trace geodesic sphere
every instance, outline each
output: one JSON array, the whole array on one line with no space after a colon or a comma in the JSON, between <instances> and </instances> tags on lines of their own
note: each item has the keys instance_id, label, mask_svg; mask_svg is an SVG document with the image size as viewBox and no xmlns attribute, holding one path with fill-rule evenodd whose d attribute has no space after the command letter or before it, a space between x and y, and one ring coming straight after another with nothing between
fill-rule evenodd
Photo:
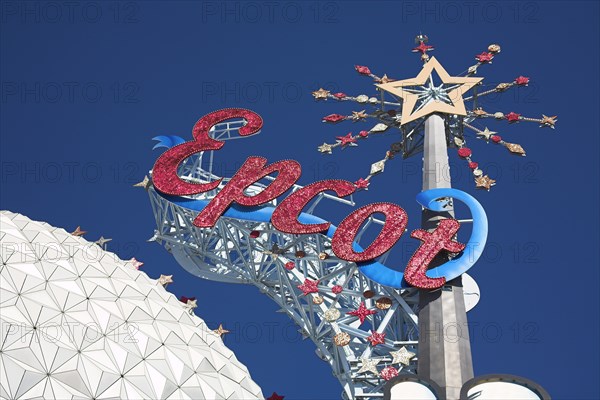
<instances>
[{"instance_id":1,"label":"geodesic sphere","mask_svg":"<svg viewBox=\"0 0 600 400\"><path fill-rule=\"evenodd\" d=\"M186 311L185 306L159 283L112 253L103 250L97 245L46 223L33 221L22 215L2 210L0 214L0 375L0 398L89 399L263 399L261 390L251 379L246 368L200 318Z\"/></svg>"}]
</instances>

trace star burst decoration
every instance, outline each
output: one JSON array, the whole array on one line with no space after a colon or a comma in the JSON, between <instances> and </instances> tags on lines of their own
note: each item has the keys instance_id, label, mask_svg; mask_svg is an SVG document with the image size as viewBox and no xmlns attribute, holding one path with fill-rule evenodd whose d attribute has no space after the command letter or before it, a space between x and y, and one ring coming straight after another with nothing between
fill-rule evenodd
<instances>
[{"instance_id":1,"label":"star burst decoration","mask_svg":"<svg viewBox=\"0 0 600 400\"><path fill-rule=\"evenodd\" d=\"M365 94L349 95L343 92L332 93L322 88L312 93L316 100L329 100L357 103L362 107L372 106L374 111L352 111L350 115L332 114L323 117L323 122L333 124L349 121L360 124L370 119L378 120L376 125L357 134L349 133L343 136L337 136L334 143L324 143L317 149L322 153L331 155L336 148L357 147L361 141L394 128L399 129L401 136L386 151L384 157L371 165L369 173L355 182L357 189L366 189L372 177L384 171L385 163L400 153L404 159L417 154L422 150L422 139L425 118L433 114L441 115L445 120L449 146L456 149L459 158L465 160L472 173L476 188L488 190L495 184L495 180L485 174L474 159L472 151L466 144L471 137L483 139L488 143L505 147L511 155L525 156L525 150L520 144L504 140L496 131L490 130L482 120L494 120L498 123L514 124L524 122L538 123L540 127L554 128L558 117L542 114L541 118L530 118L514 111L506 112L487 112L479 104L479 100L488 95L500 93L516 87L526 87L531 79L520 74L514 80L493 85L487 85L482 77L474 77L481 66L491 64L501 51L499 44L490 44L486 50L474 56L477 63L467 68L465 73L454 76L448 73L437 59L428 55L435 47L428 44L428 36L420 34L416 38L417 46L411 50L420 55L423 67L416 77L402 80L392 79L386 74L380 77L372 72L371 68L356 64L355 69L359 75L372 78L378 94L371 96Z\"/></svg>"},{"instance_id":2,"label":"star burst decoration","mask_svg":"<svg viewBox=\"0 0 600 400\"><path fill-rule=\"evenodd\" d=\"M305 279L304 283L300 285L297 286L303 293L305 296L311 293L318 293L318 290L319 291L317 287L319 283L319 281L313 281L309 279Z\"/></svg>"},{"instance_id":3,"label":"star burst decoration","mask_svg":"<svg viewBox=\"0 0 600 400\"><path fill-rule=\"evenodd\" d=\"M392 364L399 364L399 363L403 364L407 366L410 365L410 360L416 356L416 354L407 350L406 347L403 347L399 350L390 352L390 354L393 357Z\"/></svg>"},{"instance_id":4,"label":"star burst decoration","mask_svg":"<svg viewBox=\"0 0 600 400\"><path fill-rule=\"evenodd\" d=\"M372 372L373 374L378 375L379 373L378 369L375 367L379 364L380 360L377 359L361 358L361 362L362 364L361 368L357 371L357 374L359 374L368 372Z\"/></svg>"},{"instance_id":5,"label":"star burst decoration","mask_svg":"<svg viewBox=\"0 0 600 400\"><path fill-rule=\"evenodd\" d=\"M370 345L374 347L379 344L384 344L385 342L385 338L386 334L384 333L380 333L376 331L372 331L371 335L366 339L372 344Z\"/></svg>"},{"instance_id":6,"label":"star burst decoration","mask_svg":"<svg viewBox=\"0 0 600 400\"><path fill-rule=\"evenodd\" d=\"M347 312L348 315L355 316L359 318L361 325L369 315L372 315L377 314L377 311L372 310L368 310L365 305L362 301L358 307L359 308L353 311Z\"/></svg>"}]
</instances>

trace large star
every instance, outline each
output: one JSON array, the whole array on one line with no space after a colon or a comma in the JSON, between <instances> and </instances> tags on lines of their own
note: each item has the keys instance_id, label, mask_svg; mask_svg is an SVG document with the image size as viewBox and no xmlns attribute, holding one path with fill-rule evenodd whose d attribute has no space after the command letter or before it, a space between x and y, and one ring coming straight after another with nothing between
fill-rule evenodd
<instances>
[{"instance_id":1,"label":"large star","mask_svg":"<svg viewBox=\"0 0 600 400\"><path fill-rule=\"evenodd\" d=\"M451 77L433 56L424 66L420 73L414 78L391 82L383 84L377 84L376 86L389 93L402 99L403 105L402 109L401 126L407 123L436 112L455 115L467 115L463 99L463 95L484 78L464 77ZM435 69L442 82L442 86L434 87L432 80L432 74ZM417 107L417 101L429 99ZM450 87L443 89L445 85ZM415 86L419 88L410 89Z\"/></svg>"}]
</instances>

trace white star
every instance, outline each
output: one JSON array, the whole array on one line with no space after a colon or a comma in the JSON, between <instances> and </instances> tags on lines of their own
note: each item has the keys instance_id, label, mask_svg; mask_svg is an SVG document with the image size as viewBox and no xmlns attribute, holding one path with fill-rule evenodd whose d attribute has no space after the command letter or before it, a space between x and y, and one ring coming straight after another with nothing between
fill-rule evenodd
<instances>
[{"instance_id":1,"label":"white star","mask_svg":"<svg viewBox=\"0 0 600 400\"><path fill-rule=\"evenodd\" d=\"M477 133L478 136L482 136L479 138L483 138L487 141L489 141L491 137L492 136L496 134L498 132L490 131L486 126L485 129L482 131Z\"/></svg>"},{"instance_id":2,"label":"white star","mask_svg":"<svg viewBox=\"0 0 600 400\"><path fill-rule=\"evenodd\" d=\"M416 354L407 350L405 346L400 349L401 350L389 352L393 357L392 364L401 363L408 366L410 363L410 361Z\"/></svg>"},{"instance_id":3,"label":"white star","mask_svg":"<svg viewBox=\"0 0 600 400\"><path fill-rule=\"evenodd\" d=\"M364 358L361 358L362 365L360 369L357 372L358 374L363 373L369 371L376 375L379 373L376 367L376 366L380 361L380 360Z\"/></svg>"}]
</instances>

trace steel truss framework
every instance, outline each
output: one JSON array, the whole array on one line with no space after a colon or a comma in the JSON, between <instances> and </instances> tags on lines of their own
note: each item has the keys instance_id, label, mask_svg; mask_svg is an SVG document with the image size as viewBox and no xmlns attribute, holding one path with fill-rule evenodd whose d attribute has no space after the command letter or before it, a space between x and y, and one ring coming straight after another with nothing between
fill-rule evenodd
<instances>
[{"instance_id":1,"label":"steel truss framework","mask_svg":"<svg viewBox=\"0 0 600 400\"><path fill-rule=\"evenodd\" d=\"M344 397L351 399L381 397L386 380L370 371L358 372L363 365L362 359L380 360L378 366L392 365L393 358L389 351L398 351L403 347L418 355L418 319L417 314L418 294L415 289L398 290L382 286L362 275L355 264L336 258L331 251L331 239L322 234L294 235L279 232L269 223L221 217L213 228L199 228L191 224L198 212L171 203L155 191L153 187L149 187L148 192L156 221L157 229L151 240L161 243L188 272L205 279L226 282L252 284L276 302L287 315L298 325L303 336L312 340L317 347L316 354L331 365L334 374L340 381L344 389ZM218 178L212 171L212 152L189 157L182 165L179 172L182 179L195 182L205 182ZM237 138L230 133L240 128L240 122L218 124L213 131L213 137L222 140ZM319 202L326 198L353 206L352 199L343 199L324 193L315 199L305 212L312 213ZM378 311L368 316L362 324L358 317L345 314L357 309L363 301L368 310ZM298 288L307 279L318 281L318 293L305 294ZM367 339L373 331L385 334L385 343L372 346ZM416 356L408 364L394 364L403 373L416 373ZM346 332L351 337L348 346L337 346L334 341L334 335ZM372 217L357 235L357 240L372 226L383 223ZM190 197L208 200L216 195L217 190ZM251 194L260 191L266 186L260 183L250 187L247 192ZM331 291L335 285L343 286L343 291L337 295ZM295 269L285 269L288 262L295 262ZM302 187L295 185L293 191ZM386 254L380 260L385 261Z\"/></svg>"}]
</instances>

